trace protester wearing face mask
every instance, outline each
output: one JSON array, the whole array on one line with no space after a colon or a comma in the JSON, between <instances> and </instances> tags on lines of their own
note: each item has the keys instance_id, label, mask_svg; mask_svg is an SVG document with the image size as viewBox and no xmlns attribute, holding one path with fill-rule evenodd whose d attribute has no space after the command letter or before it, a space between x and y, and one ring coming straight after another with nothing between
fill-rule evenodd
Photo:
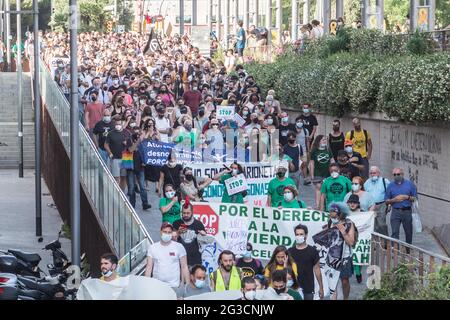
<instances>
[{"instance_id":1,"label":"protester wearing face mask","mask_svg":"<svg viewBox=\"0 0 450 320\"><path fill-rule=\"evenodd\" d=\"M118 264L118 260L117 256L111 253L106 253L101 256L100 267L102 275L100 278L101 281L110 282L119 278L119 274L116 272Z\"/></svg>"},{"instance_id":2,"label":"protester wearing face mask","mask_svg":"<svg viewBox=\"0 0 450 320\"><path fill-rule=\"evenodd\" d=\"M294 262L299 266L301 266L298 271L298 276L299 286L302 290L304 300L313 300L314 298L315 283L314 279L316 278L319 285L319 291L318 293L321 300L324 296L322 277L320 266L320 259L319 254L315 246L311 246L307 244L308 233L308 229L306 225L300 224L294 228L295 238L295 246L288 249L288 251Z\"/></svg>"},{"instance_id":3,"label":"protester wearing face mask","mask_svg":"<svg viewBox=\"0 0 450 320\"><path fill-rule=\"evenodd\" d=\"M352 179L352 189L349 193L348 192L344 198L344 202L347 202L351 195L357 195L359 199L361 210L365 212L370 211L374 211L375 207L375 202L371 195L367 192L364 189L363 183L363 179L361 177L357 176Z\"/></svg>"},{"instance_id":4,"label":"protester wearing face mask","mask_svg":"<svg viewBox=\"0 0 450 320\"><path fill-rule=\"evenodd\" d=\"M228 250L223 250L220 254L218 260L219 268L210 274L210 284L213 291L218 292L230 290L241 290L241 285L242 273L239 267L235 267L235 256L233 252Z\"/></svg>"},{"instance_id":5,"label":"protester wearing face mask","mask_svg":"<svg viewBox=\"0 0 450 320\"><path fill-rule=\"evenodd\" d=\"M236 162L231 164L230 168L226 168L222 171L216 174L212 179L220 182L219 183L225 186L225 182L227 180L237 176L240 174L244 174L244 169L241 165ZM244 204L244 197L247 195L246 191L239 192L230 196L226 187L225 187L223 193L222 199L221 203L239 203Z\"/></svg>"},{"instance_id":6,"label":"protester wearing face mask","mask_svg":"<svg viewBox=\"0 0 450 320\"><path fill-rule=\"evenodd\" d=\"M387 190L387 186L391 183L389 180L381 176L381 173L379 168L375 166L372 166L369 171L370 178L364 183L364 188L372 197L375 203L374 211L376 212L374 230L376 232L388 236L388 229L386 221L387 210L387 206L385 202L385 195Z\"/></svg>"},{"instance_id":7,"label":"protester wearing face mask","mask_svg":"<svg viewBox=\"0 0 450 320\"><path fill-rule=\"evenodd\" d=\"M193 117L197 116L198 112L198 108L202 99L202 95L200 91L198 89L198 82L194 79L191 83L190 90L188 90L183 94L183 98L185 102L186 106L188 106L189 107Z\"/></svg>"},{"instance_id":8,"label":"protester wearing face mask","mask_svg":"<svg viewBox=\"0 0 450 320\"><path fill-rule=\"evenodd\" d=\"M165 185L170 184L176 189L174 190L179 190L181 183L181 175L183 168L181 164L177 164L176 158L175 158L174 154L170 154L167 163L161 167L158 190L161 191L159 195L161 198Z\"/></svg>"},{"instance_id":9,"label":"protester wearing face mask","mask_svg":"<svg viewBox=\"0 0 450 320\"><path fill-rule=\"evenodd\" d=\"M280 115L279 134L279 139L280 143L284 146L289 143L288 142L288 135L290 132L294 132L296 131L296 127L293 123L289 123L289 117L287 113L283 111Z\"/></svg>"},{"instance_id":10,"label":"protester wearing face mask","mask_svg":"<svg viewBox=\"0 0 450 320\"><path fill-rule=\"evenodd\" d=\"M208 178L200 178L198 183L197 178L193 176L192 168L186 166L183 170L183 176L184 178L180 185L181 195L183 199L188 198L192 201L202 201L202 197L203 191L206 187L212 183L212 179Z\"/></svg>"},{"instance_id":11,"label":"protester wearing face mask","mask_svg":"<svg viewBox=\"0 0 450 320\"><path fill-rule=\"evenodd\" d=\"M307 207L305 203L297 198L298 197L298 193L297 189L293 186L289 185L284 187L283 192L283 196L282 200L278 203L278 207L279 209L288 208L305 208Z\"/></svg>"},{"instance_id":12,"label":"protester wearing face mask","mask_svg":"<svg viewBox=\"0 0 450 320\"><path fill-rule=\"evenodd\" d=\"M339 166L341 174L342 175L352 180L354 177L359 176L359 170L353 165L349 163L349 158L347 152L344 150L340 150L338 153L337 162Z\"/></svg>"},{"instance_id":13,"label":"protester wearing face mask","mask_svg":"<svg viewBox=\"0 0 450 320\"><path fill-rule=\"evenodd\" d=\"M288 288L287 283L288 283L287 270L275 270L271 275L271 280L270 287L264 295L264 300L302 300L301 295L296 291Z\"/></svg>"},{"instance_id":14,"label":"protester wearing face mask","mask_svg":"<svg viewBox=\"0 0 450 320\"><path fill-rule=\"evenodd\" d=\"M176 221L180 219L181 206L179 201L180 201L173 186L171 184L167 184L164 188L164 196L160 198L159 204L159 208L162 214L162 221L172 224Z\"/></svg>"},{"instance_id":15,"label":"protester wearing face mask","mask_svg":"<svg viewBox=\"0 0 450 320\"><path fill-rule=\"evenodd\" d=\"M302 117L301 115L304 125L304 127L308 130L309 134L309 142L310 144L314 141L315 135L317 131L318 126L318 122L316 117L311 111L311 106L308 104L304 104L303 107L303 112Z\"/></svg>"},{"instance_id":16,"label":"protester wearing face mask","mask_svg":"<svg viewBox=\"0 0 450 320\"><path fill-rule=\"evenodd\" d=\"M206 269L203 265L199 264L195 264L191 269L190 274L190 283L183 285L176 290L177 298L181 300L185 298L211 292L211 290L207 283L206 278L207 274Z\"/></svg>"},{"instance_id":17,"label":"protester wearing face mask","mask_svg":"<svg viewBox=\"0 0 450 320\"><path fill-rule=\"evenodd\" d=\"M237 259L236 264L236 266L240 268L244 277L249 277L253 278L257 275L263 275L264 271L262 263L259 259L253 258L252 254L253 248L252 244L249 241L247 244L245 253L243 254L241 258Z\"/></svg>"},{"instance_id":18,"label":"protester wearing face mask","mask_svg":"<svg viewBox=\"0 0 450 320\"><path fill-rule=\"evenodd\" d=\"M104 146L109 156L110 160L110 170L112 175L123 190L125 190L126 186L126 175L127 177L126 169L122 168L122 156L127 144L128 135L123 129L122 121L116 116L114 123L114 130L110 131L107 136L105 142Z\"/></svg>"},{"instance_id":19,"label":"protester wearing face mask","mask_svg":"<svg viewBox=\"0 0 450 320\"><path fill-rule=\"evenodd\" d=\"M369 167L369 162L371 158L373 146L371 136L369 132L361 127L361 122L359 118L354 118L352 122L355 130L348 131L345 136L346 140L351 140L353 144L354 151L359 153L363 160L362 162L363 168L361 171L361 176L366 179L368 177Z\"/></svg>"},{"instance_id":20,"label":"protester wearing face mask","mask_svg":"<svg viewBox=\"0 0 450 320\"><path fill-rule=\"evenodd\" d=\"M340 175L340 170L338 164L332 163L329 168L330 176L323 181L321 189L321 195L319 207L319 210L328 210L331 203L334 202L342 202L346 194L352 190L352 182L346 177Z\"/></svg>"},{"instance_id":21,"label":"protester wearing face mask","mask_svg":"<svg viewBox=\"0 0 450 320\"><path fill-rule=\"evenodd\" d=\"M156 242L149 247L147 254L147 264L145 272L145 276L154 278L167 284L175 290L180 287L180 278L182 284L190 284L190 275L187 263L186 251L182 244L172 240L174 229L170 223L164 222L161 227L161 241Z\"/></svg>"},{"instance_id":22,"label":"protester wearing face mask","mask_svg":"<svg viewBox=\"0 0 450 320\"><path fill-rule=\"evenodd\" d=\"M277 170L276 177L271 180L268 185L267 200L267 206L274 207L278 206L279 203L283 200L284 194L284 187L291 185L295 188L295 181L290 178L286 176L287 172L287 168L283 165L280 164L276 169Z\"/></svg>"},{"instance_id":23,"label":"protester wearing face mask","mask_svg":"<svg viewBox=\"0 0 450 320\"><path fill-rule=\"evenodd\" d=\"M340 150L344 150L345 144L344 146L345 138L344 134L340 129L340 124L341 124L339 119L334 119L332 125L333 131L328 135L329 139L330 149L333 154L335 160L336 162L338 157L338 153Z\"/></svg>"},{"instance_id":24,"label":"protester wearing face mask","mask_svg":"<svg viewBox=\"0 0 450 320\"><path fill-rule=\"evenodd\" d=\"M208 122L208 118L209 114L207 116L205 106L204 104L201 104L199 108L199 110L198 114L194 119L194 128L198 130L199 132L203 130L204 125Z\"/></svg>"},{"instance_id":25,"label":"protester wearing face mask","mask_svg":"<svg viewBox=\"0 0 450 320\"><path fill-rule=\"evenodd\" d=\"M295 181L295 185L298 190L300 187L300 162L302 158L306 152L297 142L297 138L296 133L292 131L288 133L287 137L288 144L284 145L283 153L287 155L293 160L289 162L289 176Z\"/></svg>"},{"instance_id":26,"label":"protester wearing face mask","mask_svg":"<svg viewBox=\"0 0 450 320\"><path fill-rule=\"evenodd\" d=\"M177 241L183 245L187 253L187 262L189 267L202 263L202 259L199 244L197 239L197 235L206 236L206 232L203 223L193 217L193 207L189 199L186 199L182 207L181 219L174 222L173 224L174 228L177 233Z\"/></svg>"},{"instance_id":27,"label":"protester wearing face mask","mask_svg":"<svg viewBox=\"0 0 450 320\"><path fill-rule=\"evenodd\" d=\"M259 122L258 115L255 113L251 113L250 116L248 123L245 127L245 131L248 133L249 133L255 128L259 130L260 128L261 130L261 126Z\"/></svg>"},{"instance_id":28,"label":"protester wearing face mask","mask_svg":"<svg viewBox=\"0 0 450 320\"><path fill-rule=\"evenodd\" d=\"M93 141L99 152L101 157L105 164L109 165L109 157L108 153L105 148L105 144L106 138L109 132L114 129L114 124L111 120L111 114L110 110L106 109L103 112L102 120L96 123L93 129L93 137L94 137Z\"/></svg>"},{"instance_id":29,"label":"protester wearing face mask","mask_svg":"<svg viewBox=\"0 0 450 320\"><path fill-rule=\"evenodd\" d=\"M248 276L244 276L241 282L242 282L242 286L241 290L242 294L242 297L236 300L240 300L249 301L256 300L256 294L257 286L256 282L254 278Z\"/></svg>"},{"instance_id":30,"label":"protester wearing face mask","mask_svg":"<svg viewBox=\"0 0 450 320\"><path fill-rule=\"evenodd\" d=\"M265 107L268 111L269 114L272 114L277 115L282 113L280 103L279 101L275 99L275 91L273 90L269 90L266 98Z\"/></svg>"},{"instance_id":31,"label":"protester wearing face mask","mask_svg":"<svg viewBox=\"0 0 450 320\"><path fill-rule=\"evenodd\" d=\"M181 122L183 126L181 126L174 130L172 141L178 144L183 148L185 148L185 150L192 151L195 149L196 144L200 132L195 128L193 128L193 123L192 119L188 116L181 117Z\"/></svg>"},{"instance_id":32,"label":"protester wearing face mask","mask_svg":"<svg viewBox=\"0 0 450 320\"><path fill-rule=\"evenodd\" d=\"M355 243L355 225L351 220L347 218L347 214L337 203L332 202L329 207L329 219L326 228L331 233L330 238L334 239L333 244L328 251L328 256L326 259L326 268L338 271L341 282L344 300L348 300L350 292L350 284L349 279L353 274L353 269L352 256L353 252L352 248ZM335 287L330 287L331 300L337 300L338 297L337 290L338 281L335 281ZM330 275L333 276L337 273L333 272L325 272Z\"/></svg>"},{"instance_id":33,"label":"protester wearing face mask","mask_svg":"<svg viewBox=\"0 0 450 320\"><path fill-rule=\"evenodd\" d=\"M307 155L309 151L309 132L304 126L301 116L298 116L295 120L295 129L297 144L299 144L304 151L304 154L301 159L302 160L301 169L302 173L305 178L304 185L308 185L312 183L309 181L307 172L308 164L308 155Z\"/></svg>"},{"instance_id":34,"label":"protester wearing face mask","mask_svg":"<svg viewBox=\"0 0 450 320\"><path fill-rule=\"evenodd\" d=\"M320 192L322 185L322 181L330 175L328 171L330 163L335 163L330 150L329 150L326 136L322 135L318 135L315 139L313 144L311 148L311 152L309 166L310 176L310 180L314 183L315 191L316 209L319 205L320 199Z\"/></svg>"},{"instance_id":35,"label":"protester wearing face mask","mask_svg":"<svg viewBox=\"0 0 450 320\"><path fill-rule=\"evenodd\" d=\"M412 243L413 230L412 217L412 207L417 198L417 189L413 182L404 178L404 171L400 168L395 168L393 171L394 180L388 185L385 196L386 204L392 207L391 216L392 238L399 239L399 235L400 225L403 225L405 233L406 242L410 244Z\"/></svg>"},{"instance_id":36,"label":"protester wearing face mask","mask_svg":"<svg viewBox=\"0 0 450 320\"><path fill-rule=\"evenodd\" d=\"M302 290L299 286L298 280L293 271L290 267L285 269L287 276L287 280L286 285L288 289L287 293L292 296L295 300L304 300Z\"/></svg>"},{"instance_id":37,"label":"protester wearing face mask","mask_svg":"<svg viewBox=\"0 0 450 320\"><path fill-rule=\"evenodd\" d=\"M117 75L112 77L112 84L108 89L108 91L112 93L114 95L119 88L120 86L120 81L118 76Z\"/></svg>"},{"instance_id":38,"label":"protester wearing face mask","mask_svg":"<svg viewBox=\"0 0 450 320\"><path fill-rule=\"evenodd\" d=\"M348 159L349 164L356 168L359 172L358 176L359 174L360 176L362 171L363 173L364 168L363 159L361 155L353 150L353 142L350 140L345 140L344 145L344 149L348 156L349 160Z\"/></svg>"}]
</instances>

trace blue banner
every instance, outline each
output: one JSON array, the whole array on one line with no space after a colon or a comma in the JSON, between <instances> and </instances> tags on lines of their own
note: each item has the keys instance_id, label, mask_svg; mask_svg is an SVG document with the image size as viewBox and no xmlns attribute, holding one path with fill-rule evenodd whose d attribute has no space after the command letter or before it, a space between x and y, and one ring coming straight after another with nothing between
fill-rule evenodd
<instances>
[{"instance_id":1,"label":"blue banner","mask_svg":"<svg viewBox=\"0 0 450 320\"><path fill-rule=\"evenodd\" d=\"M141 154L144 161L144 164L149 165L160 167L164 165L167 161L170 154L175 145L176 144L170 143L166 143L158 141L144 140L139 146L139 150Z\"/></svg>"}]
</instances>

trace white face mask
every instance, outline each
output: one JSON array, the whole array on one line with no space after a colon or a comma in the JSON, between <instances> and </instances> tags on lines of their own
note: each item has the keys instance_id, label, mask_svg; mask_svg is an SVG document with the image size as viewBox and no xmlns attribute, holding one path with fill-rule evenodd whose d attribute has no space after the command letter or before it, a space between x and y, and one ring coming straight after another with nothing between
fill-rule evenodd
<instances>
[{"instance_id":1,"label":"white face mask","mask_svg":"<svg viewBox=\"0 0 450 320\"><path fill-rule=\"evenodd\" d=\"M337 172L332 172L331 175L332 178L337 179L335 178L339 177L339 173Z\"/></svg>"},{"instance_id":2,"label":"white face mask","mask_svg":"<svg viewBox=\"0 0 450 320\"><path fill-rule=\"evenodd\" d=\"M291 279L287 281L287 287L289 287L289 288L293 286L294 285L294 281Z\"/></svg>"},{"instance_id":3,"label":"white face mask","mask_svg":"<svg viewBox=\"0 0 450 320\"><path fill-rule=\"evenodd\" d=\"M251 291L244 292L246 293L244 295L247 300L255 300L256 296L256 291L253 290Z\"/></svg>"},{"instance_id":4,"label":"white face mask","mask_svg":"<svg viewBox=\"0 0 450 320\"><path fill-rule=\"evenodd\" d=\"M298 128L302 128L303 126L303 122L297 122L296 125Z\"/></svg>"},{"instance_id":5,"label":"white face mask","mask_svg":"<svg viewBox=\"0 0 450 320\"><path fill-rule=\"evenodd\" d=\"M118 124L119 125L115 125L115 129L118 131L121 131L122 129L122 125Z\"/></svg>"},{"instance_id":6,"label":"white face mask","mask_svg":"<svg viewBox=\"0 0 450 320\"><path fill-rule=\"evenodd\" d=\"M355 192L359 192L361 188L362 187L358 184L352 184L352 191Z\"/></svg>"},{"instance_id":7,"label":"white face mask","mask_svg":"<svg viewBox=\"0 0 450 320\"><path fill-rule=\"evenodd\" d=\"M292 201L293 197L293 193L291 192L288 192L284 193L284 198L287 202Z\"/></svg>"},{"instance_id":8,"label":"white face mask","mask_svg":"<svg viewBox=\"0 0 450 320\"><path fill-rule=\"evenodd\" d=\"M311 111L309 109L305 108L303 109L303 113L307 114Z\"/></svg>"},{"instance_id":9,"label":"white face mask","mask_svg":"<svg viewBox=\"0 0 450 320\"><path fill-rule=\"evenodd\" d=\"M110 123L111 121L111 116L105 116L104 115L103 120L105 123Z\"/></svg>"},{"instance_id":10,"label":"white face mask","mask_svg":"<svg viewBox=\"0 0 450 320\"><path fill-rule=\"evenodd\" d=\"M272 125L273 123L273 119L267 119L267 123L268 125Z\"/></svg>"},{"instance_id":11,"label":"white face mask","mask_svg":"<svg viewBox=\"0 0 450 320\"><path fill-rule=\"evenodd\" d=\"M238 174L238 169L233 169L232 171L232 175L235 176Z\"/></svg>"},{"instance_id":12,"label":"white face mask","mask_svg":"<svg viewBox=\"0 0 450 320\"><path fill-rule=\"evenodd\" d=\"M287 123L289 119L289 117L283 117L282 120L282 122Z\"/></svg>"},{"instance_id":13,"label":"white face mask","mask_svg":"<svg viewBox=\"0 0 450 320\"><path fill-rule=\"evenodd\" d=\"M379 178L378 176L374 176L372 178L371 176L371 180L374 182L377 182Z\"/></svg>"},{"instance_id":14,"label":"white face mask","mask_svg":"<svg viewBox=\"0 0 450 320\"><path fill-rule=\"evenodd\" d=\"M349 146L350 147L345 147L345 151L349 154L351 154L353 150L353 148Z\"/></svg>"},{"instance_id":15,"label":"white face mask","mask_svg":"<svg viewBox=\"0 0 450 320\"><path fill-rule=\"evenodd\" d=\"M164 233L161 235L161 239L163 243L164 242L166 243L171 241L172 237L172 235L170 234Z\"/></svg>"},{"instance_id":16,"label":"white face mask","mask_svg":"<svg viewBox=\"0 0 450 320\"><path fill-rule=\"evenodd\" d=\"M113 80L113 84L116 85L120 84L119 83L119 81L117 80Z\"/></svg>"},{"instance_id":17,"label":"white face mask","mask_svg":"<svg viewBox=\"0 0 450 320\"><path fill-rule=\"evenodd\" d=\"M146 103L146 101L144 100L140 100L140 105L145 105Z\"/></svg>"},{"instance_id":18,"label":"white face mask","mask_svg":"<svg viewBox=\"0 0 450 320\"><path fill-rule=\"evenodd\" d=\"M203 288L205 285L205 281L203 280L196 279L195 282L195 287L199 289Z\"/></svg>"},{"instance_id":19,"label":"white face mask","mask_svg":"<svg viewBox=\"0 0 450 320\"><path fill-rule=\"evenodd\" d=\"M129 85L129 81L124 81L124 85L128 86Z\"/></svg>"},{"instance_id":20,"label":"white face mask","mask_svg":"<svg viewBox=\"0 0 450 320\"><path fill-rule=\"evenodd\" d=\"M305 237L303 236L296 236L295 239L297 244L303 244L305 241Z\"/></svg>"},{"instance_id":21,"label":"white face mask","mask_svg":"<svg viewBox=\"0 0 450 320\"><path fill-rule=\"evenodd\" d=\"M175 191L168 191L165 193L166 197L166 198L171 199L175 196Z\"/></svg>"},{"instance_id":22,"label":"white face mask","mask_svg":"<svg viewBox=\"0 0 450 320\"><path fill-rule=\"evenodd\" d=\"M113 272L112 270L107 270L109 271L102 271L102 275L107 278L112 277L110 276L114 273Z\"/></svg>"}]
</instances>

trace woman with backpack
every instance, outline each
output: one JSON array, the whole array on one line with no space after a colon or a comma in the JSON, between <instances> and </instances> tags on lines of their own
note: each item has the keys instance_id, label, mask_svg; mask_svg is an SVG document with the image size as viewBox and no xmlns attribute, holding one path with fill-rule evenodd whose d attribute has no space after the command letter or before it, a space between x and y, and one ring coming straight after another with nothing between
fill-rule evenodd
<instances>
[{"instance_id":1,"label":"woman with backpack","mask_svg":"<svg viewBox=\"0 0 450 320\"><path fill-rule=\"evenodd\" d=\"M358 232L353 222L347 218L348 214L341 206L336 203L331 203L329 207L329 219L324 232L317 234L313 237L313 241L320 244L321 240L318 238L319 236L326 239L326 243L321 243L328 247L328 253L326 259L326 268L331 268L333 271L326 274L334 274L339 271L339 277L341 281L344 301L349 299L350 287L349 279L354 273L352 259L353 252L352 248L357 243ZM337 281L333 282L333 278L331 275L328 280L329 282L330 292L332 300L337 300ZM334 283L332 286L330 282Z\"/></svg>"},{"instance_id":2,"label":"woman with backpack","mask_svg":"<svg viewBox=\"0 0 450 320\"><path fill-rule=\"evenodd\" d=\"M292 185L289 185L284 187L283 192L283 198L281 202L280 200L278 207L279 209L286 208L305 208L307 207L305 203L297 198L298 196L298 192L296 188Z\"/></svg>"}]
</instances>

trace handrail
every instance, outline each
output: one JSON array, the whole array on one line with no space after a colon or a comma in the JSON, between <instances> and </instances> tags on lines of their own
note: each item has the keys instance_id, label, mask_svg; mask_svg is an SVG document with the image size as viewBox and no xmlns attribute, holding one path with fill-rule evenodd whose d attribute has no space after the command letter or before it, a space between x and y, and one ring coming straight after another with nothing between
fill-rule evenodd
<instances>
[{"instance_id":1,"label":"handrail","mask_svg":"<svg viewBox=\"0 0 450 320\"><path fill-rule=\"evenodd\" d=\"M87 156L87 161L80 167L80 175L88 193L92 201L91 202L95 208L97 202L100 208L96 208L95 213L98 217L117 252L121 255L120 259L120 263L123 268L122 275L131 272L137 258L137 265L145 260L145 256L141 253L145 251L148 242L154 243L136 212L107 167L84 127L79 122L79 128L81 137L80 144L84 146L81 150L80 156ZM67 139L70 128L66 123L70 109L69 103L58 86L51 78L48 68L44 61L41 58L41 80L43 85L40 86L42 99L45 101L44 106L48 109L50 117L56 128L68 157L70 158L70 140ZM111 212L101 208L105 205L105 200L107 200L108 210L110 205L119 202L117 211ZM101 193L100 188L105 186L105 182L107 186L111 185L112 189L107 188L113 193ZM107 227L111 224L111 217L113 222L112 231ZM136 234L137 243L132 240ZM131 248L127 245L133 245L133 241L135 245ZM108 222L104 221L104 217L108 219ZM46 98L54 101L48 102ZM129 259L129 264L124 263ZM55 105L48 105L52 102ZM123 217L123 224L120 223ZM96 193L99 197L94 197ZM117 233L120 235L116 238ZM106 176L106 180L102 179Z\"/></svg>"},{"instance_id":2,"label":"handrail","mask_svg":"<svg viewBox=\"0 0 450 320\"><path fill-rule=\"evenodd\" d=\"M389 241L397 243L401 245L410 249L412 249L434 257L447 262L450 262L450 257L446 257L441 255L421 248L405 242L401 240L394 238L381 234L374 232L371 234Z\"/></svg>"}]
</instances>

